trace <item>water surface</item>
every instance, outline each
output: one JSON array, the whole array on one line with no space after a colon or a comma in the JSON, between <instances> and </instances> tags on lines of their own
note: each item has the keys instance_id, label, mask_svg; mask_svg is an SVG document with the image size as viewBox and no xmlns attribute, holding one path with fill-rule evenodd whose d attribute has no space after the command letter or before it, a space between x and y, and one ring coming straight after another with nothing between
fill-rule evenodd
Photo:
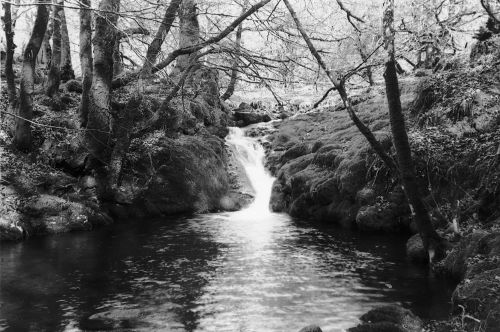
<instances>
[{"instance_id":1,"label":"water surface","mask_svg":"<svg viewBox=\"0 0 500 332\"><path fill-rule=\"evenodd\" d=\"M23 243L3 245L1 249L0 296L0 327L7 331L80 331L82 320L91 315L103 312L115 317L131 316L136 324L132 330L158 331L294 331L312 323L319 324L326 331L340 331L355 324L360 315L378 304L401 303L424 317L437 318L445 316L448 310L449 288L422 268L411 265L404 257L404 241L394 236L372 236L292 219L285 215L273 214L251 220L237 212L186 218L155 220L120 225L89 233L67 234L29 240Z\"/></svg>"}]
</instances>

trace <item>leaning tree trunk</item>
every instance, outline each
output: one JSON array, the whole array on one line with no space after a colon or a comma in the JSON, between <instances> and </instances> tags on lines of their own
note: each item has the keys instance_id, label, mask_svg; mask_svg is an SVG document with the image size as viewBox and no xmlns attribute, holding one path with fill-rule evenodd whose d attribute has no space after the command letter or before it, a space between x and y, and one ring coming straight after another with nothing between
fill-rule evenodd
<instances>
[{"instance_id":1,"label":"leaning tree trunk","mask_svg":"<svg viewBox=\"0 0 500 332\"><path fill-rule=\"evenodd\" d=\"M410 146L405 126L405 121L401 105L399 87L396 69L395 51L394 42L395 34L393 25L394 23L394 0L385 0L384 5L383 27L384 41L384 46L387 52L385 66L385 75L384 73L392 134L398 163L401 181L413 215L425 248L428 251L431 262L435 254L441 255L443 241L434 229L428 212L419 193L415 167L412 159Z\"/></svg>"},{"instance_id":2,"label":"leaning tree trunk","mask_svg":"<svg viewBox=\"0 0 500 332\"><path fill-rule=\"evenodd\" d=\"M92 34L91 29L92 17L92 13L90 9L91 0L80 0L80 8L80 55L81 71L83 79L82 86L82 93L79 111L80 126L83 128L87 125L87 118L90 99L90 91L92 83L92 69L93 65L92 52Z\"/></svg>"},{"instance_id":3,"label":"leaning tree trunk","mask_svg":"<svg viewBox=\"0 0 500 332\"><path fill-rule=\"evenodd\" d=\"M20 87L20 91L18 112L18 116L16 120L16 126L14 140L15 146L20 150L29 151L32 145L31 124L31 120L33 116L33 102L32 97L34 90L34 82L36 59L46 31L49 18L49 14L48 5L43 4L51 2L48 0L40 0L37 9L37 14L32 33L29 41L24 52L22 72L22 77Z\"/></svg>"},{"instance_id":4,"label":"leaning tree trunk","mask_svg":"<svg viewBox=\"0 0 500 332\"><path fill-rule=\"evenodd\" d=\"M85 142L88 149L91 154L93 165L97 175L99 195L102 197L107 194L106 177L106 171L105 166L109 161L111 150L111 114L110 110L111 104L111 84L113 76L113 52L116 39L116 25L118 17L119 0L101 0L99 7L100 15L96 15L95 28L95 36L93 40L94 52L94 63L92 83L90 94L90 100L87 119L87 129L85 132Z\"/></svg>"},{"instance_id":5,"label":"leaning tree trunk","mask_svg":"<svg viewBox=\"0 0 500 332\"><path fill-rule=\"evenodd\" d=\"M58 0L57 4L54 8L53 13L53 33L52 58L51 62L47 81L46 92L46 96L52 97L58 93L61 77L60 69L61 63L61 13L63 12L64 0Z\"/></svg>"},{"instance_id":6,"label":"leaning tree trunk","mask_svg":"<svg viewBox=\"0 0 500 332\"><path fill-rule=\"evenodd\" d=\"M7 83L7 87L9 102L9 111L15 107L16 98L15 75L13 69L13 65L14 51L16 46L14 43L14 32L13 28L11 8L11 4L7 2L3 4L4 12L4 28L6 39L6 47L5 70L5 74Z\"/></svg>"},{"instance_id":7,"label":"leaning tree trunk","mask_svg":"<svg viewBox=\"0 0 500 332\"><path fill-rule=\"evenodd\" d=\"M61 63L60 67L61 73L61 81L65 82L71 79L74 79L75 77L74 71L72 66L71 53L70 41L69 37L68 30L64 8L62 8L61 16L61 36L62 40L61 47Z\"/></svg>"},{"instance_id":8,"label":"leaning tree trunk","mask_svg":"<svg viewBox=\"0 0 500 332\"><path fill-rule=\"evenodd\" d=\"M302 26L293 8L288 0L283 0L288 9L298 29L306 43L311 53L316 59L319 65L324 71L331 82L338 92L341 98L351 120L364 137L366 138L370 145L388 168L393 171L397 169L393 159L389 156L370 130L358 117L355 112L350 99L348 96L343 82L337 80L327 67L321 56L314 46L312 42Z\"/></svg>"},{"instance_id":9,"label":"leaning tree trunk","mask_svg":"<svg viewBox=\"0 0 500 332\"><path fill-rule=\"evenodd\" d=\"M226 100L230 98L233 94L236 86L238 75L239 54L241 47L241 42L243 27L243 21L238 27L236 34L235 49L234 61L231 70L230 80L227 89L221 97L222 100ZM244 7L242 13L246 12Z\"/></svg>"},{"instance_id":10,"label":"leaning tree trunk","mask_svg":"<svg viewBox=\"0 0 500 332\"><path fill-rule=\"evenodd\" d=\"M200 41L200 31L195 0L183 0L179 10L179 48L186 48L190 46L198 44ZM195 51L190 54L180 55L177 59L175 69L176 73L182 73L185 69L191 65L191 60L197 58L197 52Z\"/></svg>"},{"instance_id":11,"label":"leaning tree trunk","mask_svg":"<svg viewBox=\"0 0 500 332\"><path fill-rule=\"evenodd\" d=\"M175 19L176 13L182 0L172 0L166 10L165 15L161 24L153 40L149 46L146 54L146 58L143 65L142 70L142 75L147 75L151 74L152 66L153 66L160 51L162 45Z\"/></svg>"}]
</instances>

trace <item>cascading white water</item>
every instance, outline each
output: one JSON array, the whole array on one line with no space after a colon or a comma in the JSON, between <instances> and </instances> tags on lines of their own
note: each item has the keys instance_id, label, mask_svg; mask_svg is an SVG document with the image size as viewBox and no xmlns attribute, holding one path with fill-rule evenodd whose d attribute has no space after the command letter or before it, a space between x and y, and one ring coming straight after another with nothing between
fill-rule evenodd
<instances>
[{"instance_id":1,"label":"cascading white water","mask_svg":"<svg viewBox=\"0 0 500 332\"><path fill-rule=\"evenodd\" d=\"M230 127L226 140L232 151L234 158L243 168L255 193L255 201L244 211L253 213L264 214L270 213L269 204L274 179L264 167L265 152L263 147L256 139L245 136L244 130L236 127Z\"/></svg>"}]
</instances>

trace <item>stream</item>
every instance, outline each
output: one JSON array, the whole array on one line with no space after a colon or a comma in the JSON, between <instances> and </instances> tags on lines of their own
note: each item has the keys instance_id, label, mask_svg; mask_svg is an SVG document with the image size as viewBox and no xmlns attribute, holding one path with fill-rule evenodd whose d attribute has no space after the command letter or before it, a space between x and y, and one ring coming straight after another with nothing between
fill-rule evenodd
<instances>
[{"instance_id":1,"label":"stream","mask_svg":"<svg viewBox=\"0 0 500 332\"><path fill-rule=\"evenodd\" d=\"M328 225L293 219L285 214L270 213L268 205L273 178L263 168L264 151L254 138L245 137L242 129L232 129L226 141L237 159L241 162L256 193L256 201L243 211L207 214L188 217L171 217L153 220L134 220L122 221L111 227L86 233L65 234L31 239L21 243L2 245L0 255L0 331L72 331L95 330L146 331L296 331L310 324L318 324L325 332L342 331L356 324L360 315L377 305L396 303L402 304L424 318L437 319L447 317L452 286L435 277L426 268L413 265L406 261L404 236L365 234Z\"/></svg>"}]
</instances>

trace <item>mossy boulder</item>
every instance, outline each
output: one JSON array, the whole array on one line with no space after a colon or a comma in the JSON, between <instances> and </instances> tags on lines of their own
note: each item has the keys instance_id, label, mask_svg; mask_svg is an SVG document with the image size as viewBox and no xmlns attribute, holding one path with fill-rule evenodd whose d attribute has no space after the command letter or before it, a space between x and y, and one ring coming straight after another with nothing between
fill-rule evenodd
<instances>
[{"instance_id":1,"label":"mossy boulder","mask_svg":"<svg viewBox=\"0 0 500 332\"><path fill-rule=\"evenodd\" d=\"M390 305L388 306L384 306L371 310L359 318L363 323L355 327L348 329L349 332L421 332L423 329L423 321L409 310L396 305Z\"/></svg>"},{"instance_id":2,"label":"mossy boulder","mask_svg":"<svg viewBox=\"0 0 500 332\"><path fill-rule=\"evenodd\" d=\"M470 279L465 279L458 285L453 294L452 299L454 309L458 312L463 312L483 321L485 331L496 331L500 324L500 266L496 269L485 271L475 275Z\"/></svg>"},{"instance_id":3,"label":"mossy boulder","mask_svg":"<svg viewBox=\"0 0 500 332\"><path fill-rule=\"evenodd\" d=\"M213 211L220 209L230 209L228 205L234 199L229 196L230 187L227 169L227 157L223 141L217 137L211 136L202 137L186 135L182 135L176 138L170 138L159 132L155 132L143 140L137 140L132 143L131 150L127 157L129 161L128 170L124 175L124 181L123 188L131 195L130 200L133 214L145 217L186 213L193 213Z\"/></svg>"}]
</instances>

